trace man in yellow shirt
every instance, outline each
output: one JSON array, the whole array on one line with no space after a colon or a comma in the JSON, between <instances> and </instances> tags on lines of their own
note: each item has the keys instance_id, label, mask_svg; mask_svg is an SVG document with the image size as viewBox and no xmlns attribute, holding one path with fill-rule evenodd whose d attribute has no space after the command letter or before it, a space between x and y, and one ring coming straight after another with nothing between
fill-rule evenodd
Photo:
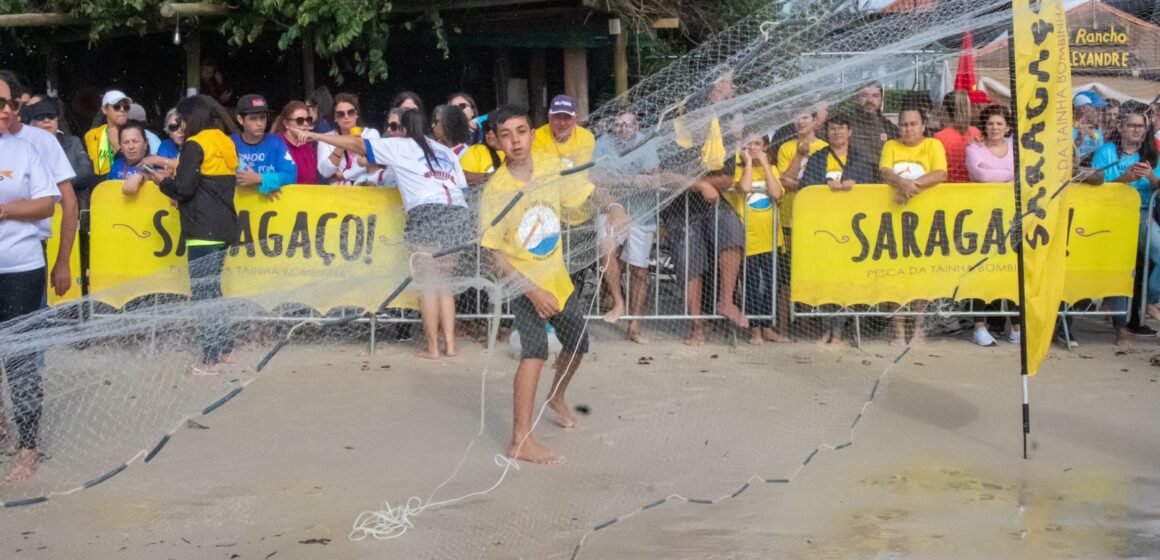
<instances>
[{"instance_id":1,"label":"man in yellow shirt","mask_svg":"<svg viewBox=\"0 0 1160 560\"><path fill-rule=\"evenodd\" d=\"M552 101L549 110L549 123L537 129L532 147L533 151L548 153L557 156L566 168L584 164L591 161L595 146L595 137L591 132L577 124L577 116L574 99L566 95L557 95Z\"/></svg>"},{"instance_id":2,"label":"man in yellow shirt","mask_svg":"<svg viewBox=\"0 0 1160 560\"><path fill-rule=\"evenodd\" d=\"M563 259L562 225L588 213L586 207L590 198L616 229L626 228L629 220L623 208L594 187L583 173L560 175L565 169L556 157L532 151L533 133L526 110L505 104L488 117L495 124L498 142L508 158L484 186L481 214L482 232L480 246L489 250L506 289L522 294L510 301L515 325L521 341L521 357L514 379L513 434L506 453L513 459L544 464L560 463L562 458L536 442L532 436L533 407L540 374L548 357L547 325L552 325L563 348L557 356L555 378L546 404L556 413L560 427L572 428L577 425L563 396L588 347L585 320Z\"/></svg>"}]
</instances>

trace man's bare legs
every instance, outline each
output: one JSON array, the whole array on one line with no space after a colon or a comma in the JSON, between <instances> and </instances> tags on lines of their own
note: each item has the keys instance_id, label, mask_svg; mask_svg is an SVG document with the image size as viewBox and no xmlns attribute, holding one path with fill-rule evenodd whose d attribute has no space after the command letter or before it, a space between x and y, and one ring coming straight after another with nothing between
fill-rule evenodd
<instances>
[{"instance_id":1,"label":"man's bare legs","mask_svg":"<svg viewBox=\"0 0 1160 560\"><path fill-rule=\"evenodd\" d=\"M519 362L514 380L513 401L513 434L506 453L512 459L541 464L559 464L564 458L552 452L538 443L531 435L535 398L540 375L545 360L524 358Z\"/></svg>"},{"instance_id":2,"label":"man's bare legs","mask_svg":"<svg viewBox=\"0 0 1160 560\"><path fill-rule=\"evenodd\" d=\"M38 466L38 454L36 449L21 449L17 454L14 466L4 480L9 483L21 483L30 480L37 470Z\"/></svg>"},{"instance_id":3,"label":"man's bare legs","mask_svg":"<svg viewBox=\"0 0 1160 560\"><path fill-rule=\"evenodd\" d=\"M702 280L700 276L697 276L688 280L687 285L687 301L686 312L688 315L699 316L702 312ZM684 343L691 346L699 346L703 344L705 340L704 329L704 322L700 319L693 319L691 323L690 334Z\"/></svg>"},{"instance_id":4,"label":"man's bare legs","mask_svg":"<svg viewBox=\"0 0 1160 560\"><path fill-rule=\"evenodd\" d=\"M558 353L555 366L556 372L552 387L548 395L547 404L557 414L557 422L562 428L571 429L578 427L577 422L565 400L565 393L582 360L583 355L562 351Z\"/></svg>"},{"instance_id":5,"label":"man's bare legs","mask_svg":"<svg viewBox=\"0 0 1160 560\"><path fill-rule=\"evenodd\" d=\"M610 292L613 300L613 307L604 315L603 320L608 323L616 323L625 312L626 307L622 290L621 276L622 272L618 255L619 249L615 238L605 238L600 243L600 252L604 261L604 268L603 277L607 288Z\"/></svg>"},{"instance_id":6,"label":"man's bare legs","mask_svg":"<svg viewBox=\"0 0 1160 560\"><path fill-rule=\"evenodd\" d=\"M735 247L719 252L719 266L721 278L720 291L720 298L718 304L718 313L722 315L741 328L748 328L749 322L744 312L734 302L735 291L741 268L741 262L744 257L742 247Z\"/></svg>"},{"instance_id":7,"label":"man's bare legs","mask_svg":"<svg viewBox=\"0 0 1160 560\"><path fill-rule=\"evenodd\" d=\"M906 332L907 316L903 315L895 315L891 320L895 332L895 336L891 344L896 347L903 347L907 346ZM925 316L921 314L914 316L914 330L908 345L919 345L925 343L925 335L924 330ZM916 312L920 313L924 313L928 306L929 302L925 300L916 300L911 303L911 309Z\"/></svg>"},{"instance_id":8,"label":"man's bare legs","mask_svg":"<svg viewBox=\"0 0 1160 560\"><path fill-rule=\"evenodd\" d=\"M647 267L630 266L631 283L628 303L631 315L638 317L642 315L647 301L649 284ZM627 338L640 344L646 344L650 342L647 336L643 334L641 327L641 320L635 319L629 322L627 333Z\"/></svg>"}]
</instances>

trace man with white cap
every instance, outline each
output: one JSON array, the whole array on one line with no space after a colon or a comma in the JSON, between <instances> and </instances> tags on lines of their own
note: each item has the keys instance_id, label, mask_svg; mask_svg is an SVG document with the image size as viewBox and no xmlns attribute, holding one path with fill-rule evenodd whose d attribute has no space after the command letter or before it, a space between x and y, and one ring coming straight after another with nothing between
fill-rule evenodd
<instances>
[{"instance_id":1,"label":"man with white cap","mask_svg":"<svg viewBox=\"0 0 1160 560\"><path fill-rule=\"evenodd\" d=\"M146 125L145 133L149 149L149 154L157 154L160 148L161 142L160 138L154 133L147 128L147 114L143 106L139 104L132 103L128 112L128 120L139 122Z\"/></svg>"},{"instance_id":2,"label":"man with white cap","mask_svg":"<svg viewBox=\"0 0 1160 560\"><path fill-rule=\"evenodd\" d=\"M590 131L577 125L576 103L573 98L567 95L558 95L553 98L549 108L549 123L537 129L535 133L532 150L558 156L565 167L571 167L584 164L591 161L595 146L595 137Z\"/></svg>"},{"instance_id":3,"label":"man with white cap","mask_svg":"<svg viewBox=\"0 0 1160 560\"><path fill-rule=\"evenodd\" d=\"M103 95L101 110L106 119L106 124L96 127L85 134L84 139L87 152L93 164L93 170L96 175L101 176L107 175L116 156L120 149L119 136L120 127L124 126L129 120L129 113L133 100L120 90L110 90Z\"/></svg>"}]
</instances>

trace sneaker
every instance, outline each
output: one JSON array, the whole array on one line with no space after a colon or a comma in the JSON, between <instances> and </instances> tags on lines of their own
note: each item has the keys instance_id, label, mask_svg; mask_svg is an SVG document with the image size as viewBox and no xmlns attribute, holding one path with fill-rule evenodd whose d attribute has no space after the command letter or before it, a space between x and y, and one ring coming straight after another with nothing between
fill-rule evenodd
<instances>
[{"instance_id":1,"label":"sneaker","mask_svg":"<svg viewBox=\"0 0 1160 560\"><path fill-rule=\"evenodd\" d=\"M1073 349L1077 348L1080 344L1074 338L1069 340L1061 335L1057 335L1055 339L1057 343L1066 348Z\"/></svg>"},{"instance_id":2,"label":"sneaker","mask_svg":"<svg viewBox=\"0 0 1160 560\"><path fill-rule=\"evenodd\" d=\"M1012 344L1021 344L1021 331L1012 330L1009 334L1008 340Z\"/></svg>"},{"instance_id":3,"label":"sneaker","mask_svg":"<svg viewBox=\"0 0 1160 560\"><path fill-rule=\"evenodd\" d=\"M974 330L972 337L972 342L978 345L986 347L992 347L997 346L997 342L986 327L979 327Z\"/></svg>"},{"instance_id":4,"label":"sneaker","mask_svg":"<svg viewBox=\"0 0 1160 560\"><path fill-rule=\"evenodd\" d=\"M1157 336L1157 330L1143 324L1139 325L1128 325L1127 329L1131 334L1141 336Z\"/></svg>"}]
</instances>

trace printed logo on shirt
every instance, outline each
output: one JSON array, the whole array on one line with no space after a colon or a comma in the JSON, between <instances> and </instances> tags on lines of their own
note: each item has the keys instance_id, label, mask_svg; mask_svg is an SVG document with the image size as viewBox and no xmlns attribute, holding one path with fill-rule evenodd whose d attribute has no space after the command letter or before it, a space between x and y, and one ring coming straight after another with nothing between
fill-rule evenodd
<instances>
[{"instance_id":1,"label":"printed logo on shirt","mask_svg":"<svg viewBox=\"0 0 1160 560\"><path fill-rule=\"evenodd\" d=\"M752 211L763 212L770 211L773 206L772 200L766 194L759 192L752 192L747 197L747 205Z\"/></svg>"},{"instance_id":2,"label":"printed logo on shirt","mask_svg":"<svg viewBox=\"0 0 1160 560\"><path fill-rule=\"evenodd\" d=\"M893 171L901 177L901 178L909 180L917 180L926 174L924 166L916 162L898 162L893 167Z\"/></svg>"},{"instance_id":3,"label":"printed logo on shirt","mask_svg":"<svg viewBox=\"0 0 1160 560\"><path fill-rule=\"evenodd\" d=\"M839 171L831 171L826 174L826 180L841 180L843 175L843 171L837 170Z\"/></svg>"},{"instance_id":4,"label":"printed logo on shirt","mask_svg":"<svg viewBox=\"0 0 1160 560\"><path fill-rule=\"evenodd\" d=\"M521 246L537 257L543 258L549 256L555 251L559 244L561 229L561 223L558 217L549 206L537 205L527 210L521 219L517 232Z\"/></svg>"},{"instance_id":5,"label":"printed logo on shirt","mask_svg":"<svg viewBox=\"0 0 1160 560\"><path fill-rule=\"evenodd\" d=\"M14 172L9 170L0 171L0 181L7 180L12 180L14 176Z\"/></svg>"}]
</instances>

